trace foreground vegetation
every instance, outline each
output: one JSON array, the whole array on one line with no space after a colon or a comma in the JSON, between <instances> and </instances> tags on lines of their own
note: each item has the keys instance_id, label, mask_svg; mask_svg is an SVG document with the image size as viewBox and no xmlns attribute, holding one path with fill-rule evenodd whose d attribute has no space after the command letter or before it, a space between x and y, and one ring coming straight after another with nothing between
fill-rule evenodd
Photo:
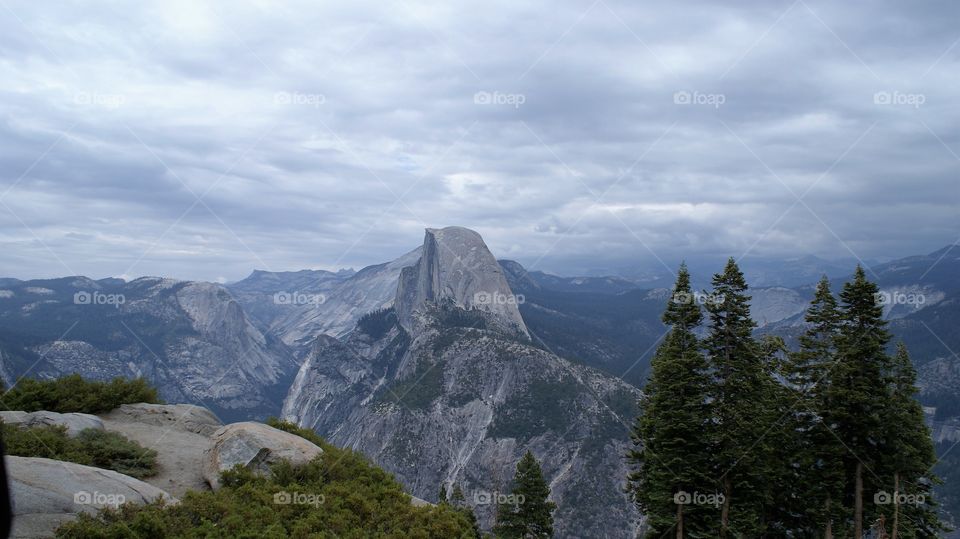
<instances>
[{"instance_id":1,"label":"foreground vegetation","mask_svg":"<svg viewBox=\"0 0 960 539\"><path fill-rule=\"evenodd\" d=\"M722 273L713 276L713 289L702 296L693 294L687 269L682 266L663 320L671 328L657 352L634 432L635 450L629 455L636 470L630 477L632 494L647 519L647 537L862 537L869 530L876 537L936 537L944 530L931 490L938 480L932 470L936 461L931 436L916 396L916 372L903 344L891 355L879 290L858 266L852 281L845 284L837 302L825 277L820 283L806 316L807 328L796 351L788 351L781 338L756 339L743 275L732 258ZM704 318L700 303L707 312L709 322L705 338L698 337Z\"/></svg>"},{"instance_id":2,"label":"foreground vegetation","mask_svg":"<svg viewBox=\"0 0 960 539\"><path fill-rule=\"evenodd\" d=\"M144 447L118 433L91 429L84 430L75 438L67 437L67 427L56 425L22 428L15 425L3 425L3 438L7 455L17 456L48 458L113 470L132 477L140 479L155 475L158 471L156 451Z\"/></svg>"},{"instance_id":3,"label":"foreground vegetation","mask_svg":"<svg viewBox=\"0 0 960 539\"><path fill-rule=\"evenodd\" d=\"M44 410L61 413L78 413L99 414L108 412L123 404L138 403L161 403L157 391L142 378L131 380L118 377L108 382L86 380L77 373L53 380L38 380L26 378L19 380L13 388L5 392L0 400L0 406L5 410L17 410L29 412Z\"/></svg>"},{"instance_id":4,"label":"foreground vegetation","mask_svg":"<svg viewBox=\"0 0 960 539\"><path fill-rule=\"evenodd\" d=\"M448 505L433 507L413 507L409 496L391 475L368 462L361 454L331 446L313 432L288 423L272 420L271 426L299 435L321 446L325 452L301 468L282 463L273 467L269 477L261 477L239 467L223 474L223 487L215 492L189 492L178 505L170 506L160 501L144 506L125 505L115 510L108 509L95 516L81 515L79 519L60 528L56 537L83 539L216 537L223 538L408 538L474 538L474 529L463 513Z\"/></svg>"}]
</instances>

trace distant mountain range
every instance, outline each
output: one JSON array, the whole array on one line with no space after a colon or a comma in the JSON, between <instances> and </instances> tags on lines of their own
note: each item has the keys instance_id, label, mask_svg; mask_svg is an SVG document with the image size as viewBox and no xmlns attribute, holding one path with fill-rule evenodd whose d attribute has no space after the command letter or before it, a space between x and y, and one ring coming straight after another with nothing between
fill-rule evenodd
<instances>
[{"instance_id":1,"label":"distant mountain range","mask_svg":"<svg viewBox=\"0 0 960 539\"><path fill-rule=\"evenodd\" d=\"M40 280L0 279L0 377L8 387L22 376L49 378L77 371L90 378L144 376L156 385L166 401L205 405L227 421L281 414L321 433L335 443L359 449L399 477L416 496L434 500L439 487L456 484L479 497L506 486L512 466L527 448L539 455L558 504L558 532L586 536L633 537L641 518L622 491L628 427L656 345L667 330L659 320L673 279L669 274L642 282L626 277L561 277L527 269L515 261L495 259L477 233L452 227L426 231L424 243L395 260L354 271L253 272L247 279L226 285L148 277L130 281L76 277ZM907 343L919 368L922 391L938 441L960 440L960 332L960 247L947 247L933 253L873 265L868 273L882 288L893 333ZM803 314L819 276L829 275L837 292L853 269L810 257L768 264L745 261L759 331L794 339L803 330ZM714 268L691 267L696 283L708 283ZM482 524L491 524L494 507L476 504Z\"/></svg>"}]
</instances>

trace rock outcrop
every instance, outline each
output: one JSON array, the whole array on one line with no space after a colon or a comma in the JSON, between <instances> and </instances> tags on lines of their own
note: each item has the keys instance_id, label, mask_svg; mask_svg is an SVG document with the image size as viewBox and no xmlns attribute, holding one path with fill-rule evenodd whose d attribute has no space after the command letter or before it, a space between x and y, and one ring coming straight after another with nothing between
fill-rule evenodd
<instances>
[{"instance_id":1,"label":"rock outcrop","mask_svg":"<svg viewBox=\"0 0 960 539\"><path fill-rule=\"evenodd\" d=\"M517 307L519 299L512 292L500 264L490 252L479 234L474 231L460 227L449 227L441 229L427 229L422 249L422 254L417 264L404 269L400 277L395 303L395 309L401 324L408 332L416 332L417 314L432 306L447 305L467 310L477 310L494 316L487 318L504 331L528 337L528 332Z\"/></svg>"},{"instance_id":2,"label":"rock outcrop","mask_svg":"<svg viewBox=\"0 0 960 539\"><path fill-rule=\"evenodd\" d=\"M58 526L82 512L93 513L104 507L113 507L125 503L145 503L161 498L171 503L177 503L176 499L162 490L141 481L113 471L72 463L40 458L5 456L5 461L13 504L14 526L12 537L24 538L51 537Z\"/></svg>"},{"instance_id":3,"label":"rock outcrop","mask_svg":"<svg viewBox=\"0 0 960 539\"><path fill-rule=\"evenodd\" d=\"M220 487L220 474L238 464L256 471L266 473L270 465L284 459L295 465L305 464L322 453L323 449L303 438L260 423L242 422L227 425L217 430L210 438L210 444L204 454L203 465L203 476L214 491Z\"/></svg>"},{"instance_id":4,"label":"rock outcrop","mask_svg":"<svg viewBox=\"0 0 960 539\"><path fill-rule=\"evenodd\" d=\"M204 407L187 404L162 404L136 403L134 404L125 404L103 416L103 421L108 421L112 424L121 423L137 423L146 426L161 427L165 429L173 429L208 436L224 425L211 411Z\"/></svg>"},{"instance_id":5,"label":"rock outcrop","mask_svg":"<svg viewBox=\"0 0 960 539\"><path fill-rule=\"evenodd\" d=\"M181 498L188 490L205 490L209 488L203 473L204 456L210 444L210 436L223 425L207 408L183 404L165 405L140 403L124 405L101 417L106 430L119 433L143 446L157 450L158 475L143 479L148 483Z\"/></svg>"},{"instance_id":6,"label":"rock outcrop","mask_svg":"<svg viewBox=\"0 0 960 539\"><path fill-rule=\"evenodd\" d=\"M94 415L81 413L61 413L46 411L27 412L21 411L0 411L0 419L5 424L14 425L25 428L52 425L66 426L68 436L75 437L87 429L104 430L104 425L101 419Z\"/></svg>"}]
</instances>

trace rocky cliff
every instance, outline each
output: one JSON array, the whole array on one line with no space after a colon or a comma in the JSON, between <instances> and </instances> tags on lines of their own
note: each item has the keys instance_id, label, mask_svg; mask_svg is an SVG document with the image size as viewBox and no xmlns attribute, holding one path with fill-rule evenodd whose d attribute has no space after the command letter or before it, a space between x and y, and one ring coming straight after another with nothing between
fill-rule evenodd
<instances>
[{"instance_id":1,"label":"rocky cliff","mask_svg":"<svg viewBox=\"0 0 960 539\"><path fill-rule=\"evenodd\" d=\"M298 368L289 349L282 342L256 328L227 289L217 284L146 277L129 282L113 279L97 281L80 277L9 283L0 302L0 350L4 350L3 377L9 388L19 377L52 378L76 372L93 379L143 376L156 386L165 400L205 405L229 419L262 417L279 412L282 399Z\"/></svg>"},{"instance_id":2,"label":"rocky cliff","mask_svg":"<svg viewBox=\"0 0 960 539\"><path fill-rule=\"evenodd\" d=\"M485 528L493 523L495 494L507 492L515 464L528 448L541 460L555 500L558 537L634 537L640 516L623 492L628 431L640 392L626 383L592 369L570 363L533 344L514 303L486 304L482 294L513 296L498 265L476 232L458 228L427 231L421 259L402 273L393 307L361 318L355 330L342 339L320 335L302 366L284 406L284 417L313 429L337 444L358 449L398 477L417 496L434 500L439 488L461 485Z\"/></svg>"},{"instance_id":3,"label":"rocky cliff","mask_svg":"<svg viewBox=\"0 0 960 539\"><path fill-rule=\"evenodd\" d=\"M257 271L247 278L228 287L248 312L256 313L256 321L262 330L277 337L293 350L298 363L306 357L315 338L322 333L339 337L351 331L362 315L393 304L401 271L405 267L415 264L421 256L419 247L390 262L366 267L357 272L333 272L316 271L294 272L271 272Z\"/></svg>"}]
</instances>

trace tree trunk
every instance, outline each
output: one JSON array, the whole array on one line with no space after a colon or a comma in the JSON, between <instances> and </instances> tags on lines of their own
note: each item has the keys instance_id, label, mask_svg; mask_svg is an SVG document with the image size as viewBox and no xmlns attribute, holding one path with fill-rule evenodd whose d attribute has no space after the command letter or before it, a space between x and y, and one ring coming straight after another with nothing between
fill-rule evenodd
<instances>
[{"instance_id":1,"label":"tree trunk","mask_svg":"<svg viewBox=\"0 0 960 539\"><path fill-rule=\"evenodd\" d=\"M724 499L721 514L721 521L720 538L724 539L726 538L729 525L729 512L732 495L732 483L729 477L725 477L723 482L724 494Z\"/></svg>"},{"instance_id":2,"label":"tree trunk","mask_svg":"<svg viewBox=\"0 0 960 539\"><path fill-rule=\"evenodd\" d=\"M828 495L825 505L826 512L827 516L827 520L825 526L824 535L824 539L833 539L832 526L831 505L831 501Z\"/></svg>"},{"instance_id":3,"label":"tree trunk","mask_svg":"<svg viewBox=\"0 0 960 539\"><path fill-rule=\"evenodd\" d=\"M683 504L677 503L677 518L676 539L683 539Z\"/></svg>"},{"instance_id":4,"label":"tree trunk","mask_svg":"<svg viewBox=\"0 0 960 539\"><path fill-rule=\"evenodd\" d=\"M855 486L854 509L854 538L861 539L863 535L863 483L862 478L863 464L858 461L856 465L855 474Z\"/></svg>"},{"instance_id":5,"label":"tree trunk","mask_svg":"<svg viewBox=\"0 0 960 539\"><path fill-rule=\"evenodd\" d=\"M898 537L899 502L899 472L895 472L894 477L894 496L893 500L894 506L893 522L892 524L891 539L897 539Z\"/></svg>"},{"instance_id":6,"label":"tree trunk","mask_svg":"<svg viewBox=\"0 0 960 539\"><path fill-rule=\"evenodd\" d=\"M885 523L885 519L884 515L880 515L874 529L877 539L889 539L889 538L886 532Z\"/></svg>"}]
</instances>

